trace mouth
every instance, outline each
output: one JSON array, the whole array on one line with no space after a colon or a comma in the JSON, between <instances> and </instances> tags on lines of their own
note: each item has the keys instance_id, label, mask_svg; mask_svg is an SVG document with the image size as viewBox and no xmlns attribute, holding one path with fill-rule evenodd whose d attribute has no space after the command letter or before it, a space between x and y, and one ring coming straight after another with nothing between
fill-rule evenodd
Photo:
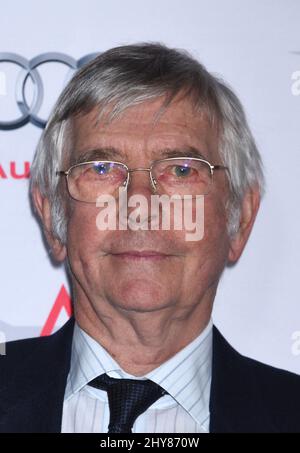
<instances>
[{"instance_id":1,"label":"mouth","mask_svg":"<svg viewBox=\"0 0 300 453\"><path fill-rule=\"evenodd\" d=\"M118 259L129 260L146 260L151 261L162 260L167 258L171 256L169 255L158 251L148 250L139 251L137 250L130 250L126 251L123 251L118 253L112 253L112 256L118 258Z\"/></svg>"}]
</instances>

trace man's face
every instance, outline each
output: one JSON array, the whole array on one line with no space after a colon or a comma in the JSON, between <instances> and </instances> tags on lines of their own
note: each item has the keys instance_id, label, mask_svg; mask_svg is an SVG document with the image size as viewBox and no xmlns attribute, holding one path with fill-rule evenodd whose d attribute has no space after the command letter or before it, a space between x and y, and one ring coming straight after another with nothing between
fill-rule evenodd
<instances>
[{"instance_id":1,"label":"man's face","mask_svg":"<svg viewBox=\"0 0 300 453\"><path fill-rule=\"evenodd\" d=\"M185 231L165 230L131 231L133 230L100 231L96 225L96 218L99 211L95 204L81 202L68 198L68 221L67 250L69 262L72 271L75 296L88 298L96 310L108 304L118 309L140 311L153 311L173 307L178 309L178 315L186 309L197 305L202 298L215 292L219 278L228 258L229 242L227 234L225 205L229 195L225 171L215 172L214 181L211 190L204 198L204 237L198 241L186 241ZM97 110L73 120L73 135L72 160L94 149L114 149L117 153L111 160L125 162L129 168L148 167L153 161L161 158L165 150L182 150L182 155L190 148L198 150L213 164L221 164L217 149L218 138L216 131L211 128L204 115L195 114L188 100L173 101L157 122L155 116L162 104L161 98L128 108L120 117L109 123L102 121L97 123ZM133 172L131 176L128 192L128 198L134 194L140 194L150 200L152 190L148 172ZM137 257L135 252L146 252Z\"/></svg>"}]
</instances>

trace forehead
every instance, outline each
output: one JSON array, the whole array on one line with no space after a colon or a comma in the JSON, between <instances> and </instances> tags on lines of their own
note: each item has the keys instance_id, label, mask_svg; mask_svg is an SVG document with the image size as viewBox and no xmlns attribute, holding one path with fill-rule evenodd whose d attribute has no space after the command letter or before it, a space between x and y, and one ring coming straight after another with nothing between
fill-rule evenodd
<instances>
[{"instance_id":1,"label":"forehead","mask_svg":"<svg viewBox=\"0 0 300 453\"><path fill-rule=\"evenodd\" d=\"M196 112L189 100L185 99L175 100L166 108L162 108L164 99L159 98L152 101L148 101L128 108L110 122L105 116L99 120L99 108L94 108L90 113L76 117L72 121L72 137L74 154L81 154L91 149L104 148L113 148L119 150L121 155L128 157L137 152L142 153L150 157L154 155L159 158L159 151L166 149L183 149L192 148L199 149L202 154L208 158L217 157L218 130L216 125L213 127L205 112Z\"/></svg>"}]
</instances>

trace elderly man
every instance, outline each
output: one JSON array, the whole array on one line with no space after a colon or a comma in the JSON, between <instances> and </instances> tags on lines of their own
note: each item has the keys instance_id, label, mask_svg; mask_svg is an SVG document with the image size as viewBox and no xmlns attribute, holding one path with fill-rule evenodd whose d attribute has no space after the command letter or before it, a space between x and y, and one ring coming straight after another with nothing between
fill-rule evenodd
<instances>
[{"instance_id":1,"label":"elderly man","mask_svg":"<svg viewBox=\"0 0 300 453\"><path fill-rule=\"evenodd\" d=\"M33 202L53 257L58 262L66 264L71 279L75 316L53 336L8 343L6 357L1 358L0 389L0 431L5 432L174 432L202 433L209 432L271 432L300 431L300 377L242 356L229 345L211 321L212 307L220 277L226 265L236 262L244 249L255 219L263 190L263 177L261 160L240 103L231 90L186 53L157 44L139 44L112 49L100 55L78 72L61 94L39 143L32 168L31 190ZM187 224L174 226L185 209L195 227L202 225L200 237L187 239ZM155 210L150 202L155 195L175 202L169 211L161 205ZM150 203L150 210L140 209L132 218L134 196ZM169 214L170 227L162 228L162 213ZM114 212L106 207L112 199L120 210ZM182 201L176 215L174 206ZM104 211L111 220L105 223L105 218Z\"/></svg>"}]
</instances>

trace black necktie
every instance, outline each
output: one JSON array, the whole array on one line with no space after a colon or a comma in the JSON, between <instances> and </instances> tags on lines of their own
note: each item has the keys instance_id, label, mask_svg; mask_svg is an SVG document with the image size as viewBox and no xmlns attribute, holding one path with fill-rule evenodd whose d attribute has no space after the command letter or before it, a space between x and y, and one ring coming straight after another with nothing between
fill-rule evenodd
<instances>
[{"instance_id":1,"label":"black necktie","mask_svg":"<svg viewBox=\"0 0 300 453\"><path fill-rule=\"evenodd\" d=\"M144 412L157 400L167 392L157 384L150 380L120 379L111 378L106 373L89 382L89 385L99 389L107 391L110 411L110 420L108 428L108 433L130 433L133 425L137 417Z\"/></svg>"}]
</instances>

